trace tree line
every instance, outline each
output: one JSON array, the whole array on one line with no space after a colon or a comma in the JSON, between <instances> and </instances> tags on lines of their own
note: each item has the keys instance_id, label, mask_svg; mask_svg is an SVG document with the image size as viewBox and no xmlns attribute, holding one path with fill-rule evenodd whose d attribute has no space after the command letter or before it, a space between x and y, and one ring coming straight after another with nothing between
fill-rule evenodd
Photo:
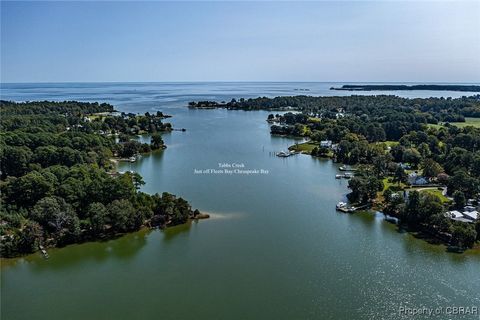
<instances>
[{"instance_id":1,"label":"tree line","mask_svg":"<svg viewBox=\"0 0 480 320\"><path fill-rule=\"evenodd\" d=\"M349 182L350 192L348 196L351 202L359 204L374 203L384 208L384 212L400 218L403 224L414 230L424 231L459 247L472 247L480 238L480 220L473 224L453 221L444 215L447 210L458 209L462 211L467 199L473 199L477 205L480 194L480 128L469 126L460 128L448 123L465 121L465 117L480 117L480 96L453 98L424 98L412 99L381 95L377 96L317 97L304 96L248 99L226 103L225 108L251 110L284 110L290 107L298 111L269 115L267 121L271 123L271 134L277 134L306 137L311 139L310 143L318 143L310 152L313 156L328 156L341 163L358 166L359 170ZM453 197L454 201L445 203L434 193L409 191L402 192L409 183L407 174L415 172L431 185L447 186L447 196ZM332 142L332 148L320 146L320 142L327 140ZM391 181L385 190L385 180ZM441 122L448 122L442 126L436 125Z\"/></svg>"},{"instance_id":2,"label":"tree line","mask_svg":"<svg viewBox=\"0 0 480 320\"><path fill-rule=\"evenodd\" d=\"M113 114L113 106L107 104L72 102L32 102L20 103L0 101L1 119L0 148L1 176L0 186L1 196L0 223L1 256L8 257L37 251L39 246L61 246L72 243L108 237L138 229L145 225L152 226L162 226L183 223L199 214L198 210L194 211L186 200L167 193L151 195L138 191L144 182L139 174L129 172L122 174L112 171L111 159L114 155L129 156L141 152L165 147L159 131L163 131L170 127L160 122L165 116L161 113L141 115ZM139 129L152 134L150 144L142 144L132 139L132 134L137 134ZM96 117L99 112L107 114Z\"/></svg>"}]
</instances>

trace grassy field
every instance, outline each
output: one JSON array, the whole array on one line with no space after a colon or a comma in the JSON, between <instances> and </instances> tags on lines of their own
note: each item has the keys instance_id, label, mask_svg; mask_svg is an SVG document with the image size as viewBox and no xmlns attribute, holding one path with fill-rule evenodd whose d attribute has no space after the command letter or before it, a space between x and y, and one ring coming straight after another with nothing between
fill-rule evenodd
<instances>
[{"instance_id":1,"label":"grassy field","mask_svg":"<svg viewBox=\"0 0 480 320\"><path fill-rule=\"evenodd\" d=\"M289 150L293 150L298 152L311 153L312 149L319 146L317 143L310 142L306 142L304 143L296 144L289 147Z\"/></svg>"},{"instance_id":2,"label":"grassy field","mask_svg":"<svg viewBox=\"0 0 480 320\"><path fill-rule=\"evenodd\" d=\"M480 128L480 118L465 118L466 121L465 122L453 123L451 124L461 128L468 126L472 126L478 128Z\"/></svg>"},{"instance_id":3,"label":"grassy field","mask_svg":"<svg viewBox=\"0 0 480 320\"><path fill-rule=\"evenodd\" d=\"M410 191L417 190L417 191L431 194L435 195L439 197L442 203L446 203L452 201L442 194L442 190L438 190L437 188L412 188L408 190Z\"/></svg>"},{"instance_id":4,"label":"grassy field","mask_svg":"<svg viewBox=\"0 0 480 320\"><path fill-rule=\"evenodd\" d=\"M380 145L382 144L386 146L387 147L391 147L389 148L396 146L394 145L398 145L400 143L397 141L384 141L382 142L374 142L371 144L376 144Z\"/></svg>"},{"instance_id":5,"label":"grassy field","mask_svg":"<svg viewBox=\"0 0 480 320\"><path fill-rule=\"evenodd\" d=\"M442 191L435 187L428 187L426 188L409 188L404 190L409 191L413 191L415 190L419 192L432 194L438 196L441 202L443 203L447 203L451 201L450 199L443 195ZM392 178L385 178L384 177L383 182L384 187L382 192L379 192L377 196L377 200L382 201L384 201L382 193L389 188L392 187L391 189L394 191L398 191L403 190L406 186L404 183L400 184L400 187L398 184L391 181Z\"/></svg>"},{"instance_id":6,"label":"grassy field","mask_svg":"<svg viewBox=\"0 0 480 320\"><path fill-rule=\"evenodd\" d=\"M476 118L466 117L465 120L465 122L453 122L449 124L462 128L469 126L474 126L472 127L480 128L480 118ZM439 123L441 124L428 124L429 127L436 128L442 128L444 125L444 123Z\"/></svg>"},{"instance_id":7,"label":"grassy field","mask_svg":"<svg viewBox=\"0 0 480 320\"><path fill-rule=\"evenodd\" d=\"M433 194L439 197L443 204L450 201L447 197L443 195L441 190L435 189L426 189L422 191L428 193Z\"/></svg>"},{"instance_id":8,"label":"grassy field","mask_svg":"<svg viewBox=\"0 0 480 320\"><path fill-rule=\"evenodd\" d=\"M383 192L389 188L392 187L392 190L400 190L404 188L405 186L406 185L402 183L399 185L398 183L390 181L393 179L390 177L388 177L383 179Z\"/></svg>"}]
</instances>

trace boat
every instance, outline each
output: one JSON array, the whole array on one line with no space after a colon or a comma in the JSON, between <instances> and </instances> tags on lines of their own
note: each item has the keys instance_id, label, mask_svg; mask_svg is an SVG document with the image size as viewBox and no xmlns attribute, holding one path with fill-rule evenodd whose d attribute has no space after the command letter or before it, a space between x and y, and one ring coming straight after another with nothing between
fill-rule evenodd
<instances>
[{"instance_id":1,"label":"boat","mask_svg":"<svg viewBox=\"0 0 480 320\"><path fill-rule=\"evenodd\" d=\"M351 173L346 173L342 176L346 179L351 179L353 176L353 174Z\"/></svg>"},{"instance_id":2,"label":"boat","mask_svg":"<svg viewBox=\"0 0 480 320\"><path fill-rule=\"evenodd\" d=\"M397 224L399 223L399 219L395 217L389 215L385 215L385 218L384 219L388 222L392 223Z\"/></svg>"},{"instance_id":3,"label":"boat","mask_svg":"<svg viewBox=\"0 0 480 320\"><path fill-rule=\"evenodd\" d=\"M343 208L347 207L347 203L343 202L339 202L338 204L337 202L336 209L339 210Z\"/></svg>"},{"instance_id":4,"label":"boat","mask_svg":"<svg viewBox=\"0 0 480 320\"><path fill-rule=\"evenodd\" d=\"M356 169L349 167L348 167L344 165L342 166L340 166L339 169L341 171L356 171Z\"/></svg>"},{"instance_id":5,"label":"boat","mask_svg":"<svg viewBox=\"0 0 480 320\"><path fill-rule=\"evenodd\" d=\"M348 204L344 202L339 202L336 206L336 210L339 211L346 213L351 213L359 209L353 206L348 206Z\"/></svg>"},{"instance_id":6,"label":"boat","mask_svg":"<svg viewBox=\"0 0 480 320\"><path fill-rule=\"evenodd\" d=\"M336 179L341 179L343 176L339 174L338 174L336 175L335 176Z\"/></svg>"},{"instance_id":7,"label":"boat","mask_svg":"<svg viewBox=\"0 0 480 320\"><path fill-rule=\"evenodd\" d=\"M282 151L276 154L278 157L288 157L293 154L289 152L287 152Z\"/></svg>"},{"instance_id":8,"label":"boat","mask_svg":"<svg viewBox=\"0 0 480 320\"><path fill-rule=\"evenodd\" d=\"M48 259L49 257L48 253L47 252L43 246L41 245L39 245L39 248L45 259Z\"/></svg>"}]
</instances>

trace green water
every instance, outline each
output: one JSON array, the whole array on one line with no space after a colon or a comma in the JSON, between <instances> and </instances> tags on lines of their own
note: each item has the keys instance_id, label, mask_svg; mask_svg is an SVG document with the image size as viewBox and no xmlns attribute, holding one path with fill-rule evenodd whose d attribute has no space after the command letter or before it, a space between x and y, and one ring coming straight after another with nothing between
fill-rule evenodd
<instances>
[{"instance_id":1,"label":"green water","mask_svg":"<svg viewBox=\"0 0 480 320\"><path fill-rule=\"evenodd\" d=\"M215 110L183 110L176 113L173 121L176 126L187 128L187 132L174 132L163 135L169 149L143 157L138 163L122 163L118 170L136 170L142 174L146 183L143 190L147 192L171 192L184 197L195 207L212 214L211 219L162 231L143 231L105 242L89 243L50 250L50 260L45 260L38 254L15 260L3 261L1 309L3 319L399 319L408 317L398 313L400 306L435 308L439 306L480 306L480 255L473 253L460 255L446 252L444 247L431 245L408 234L399 232L380 215L368 214L345 215L336 212L334 206L347 194L346 181L334 179L338 166L329 161L299 155L284 159L273 156L272 152L283 150L293 141L287 138L271 137L265 120L268 113ZM194 169L218 169L218 162L244 164L246 169L268 170L268 174L245 175L207 174L194 174ZM465 318L478 319L479 315Z\"/></svg>"}]
</instances>

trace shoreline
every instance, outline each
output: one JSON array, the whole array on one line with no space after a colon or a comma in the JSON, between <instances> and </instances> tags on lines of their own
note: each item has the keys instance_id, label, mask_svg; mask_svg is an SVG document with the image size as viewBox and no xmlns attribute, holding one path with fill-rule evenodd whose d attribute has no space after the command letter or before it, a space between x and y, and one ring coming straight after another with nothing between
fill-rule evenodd
<instances>
[{"instance_id":1,"label":"shoreline","mask_svg":"<svg viewBox=\"0 0 480 320\"><path fill-rule=\"evenodd\" d=\"M64 246L44 246L44 249L62 249L67 248L70 246L85 244L90 243L97 243L106 242L118 239L122 237L143 231L166 230L174 227L187 225L193 222L197 222L201 220L206 220L211 218L211 214L206 212L200 212L197 216L193 217L189 217L188 220L183 223L179 224L167 224L160 226L151 226L149 221L143 225L137 230L126 232L118 233L114 233L97 238L91 239L87 239L78 242L70 243ZM36 255L41 254L41 250L39 247L36 251L26 254L8 257L0 257L0 262L6 261L10 261ZM4 267L2 263L0 263L0 267L3 268ZM218 214L217 216L212 219L218 219ZM50 259L44 257L45 261L46 260Z\"/></svg>"}]
</instances>

